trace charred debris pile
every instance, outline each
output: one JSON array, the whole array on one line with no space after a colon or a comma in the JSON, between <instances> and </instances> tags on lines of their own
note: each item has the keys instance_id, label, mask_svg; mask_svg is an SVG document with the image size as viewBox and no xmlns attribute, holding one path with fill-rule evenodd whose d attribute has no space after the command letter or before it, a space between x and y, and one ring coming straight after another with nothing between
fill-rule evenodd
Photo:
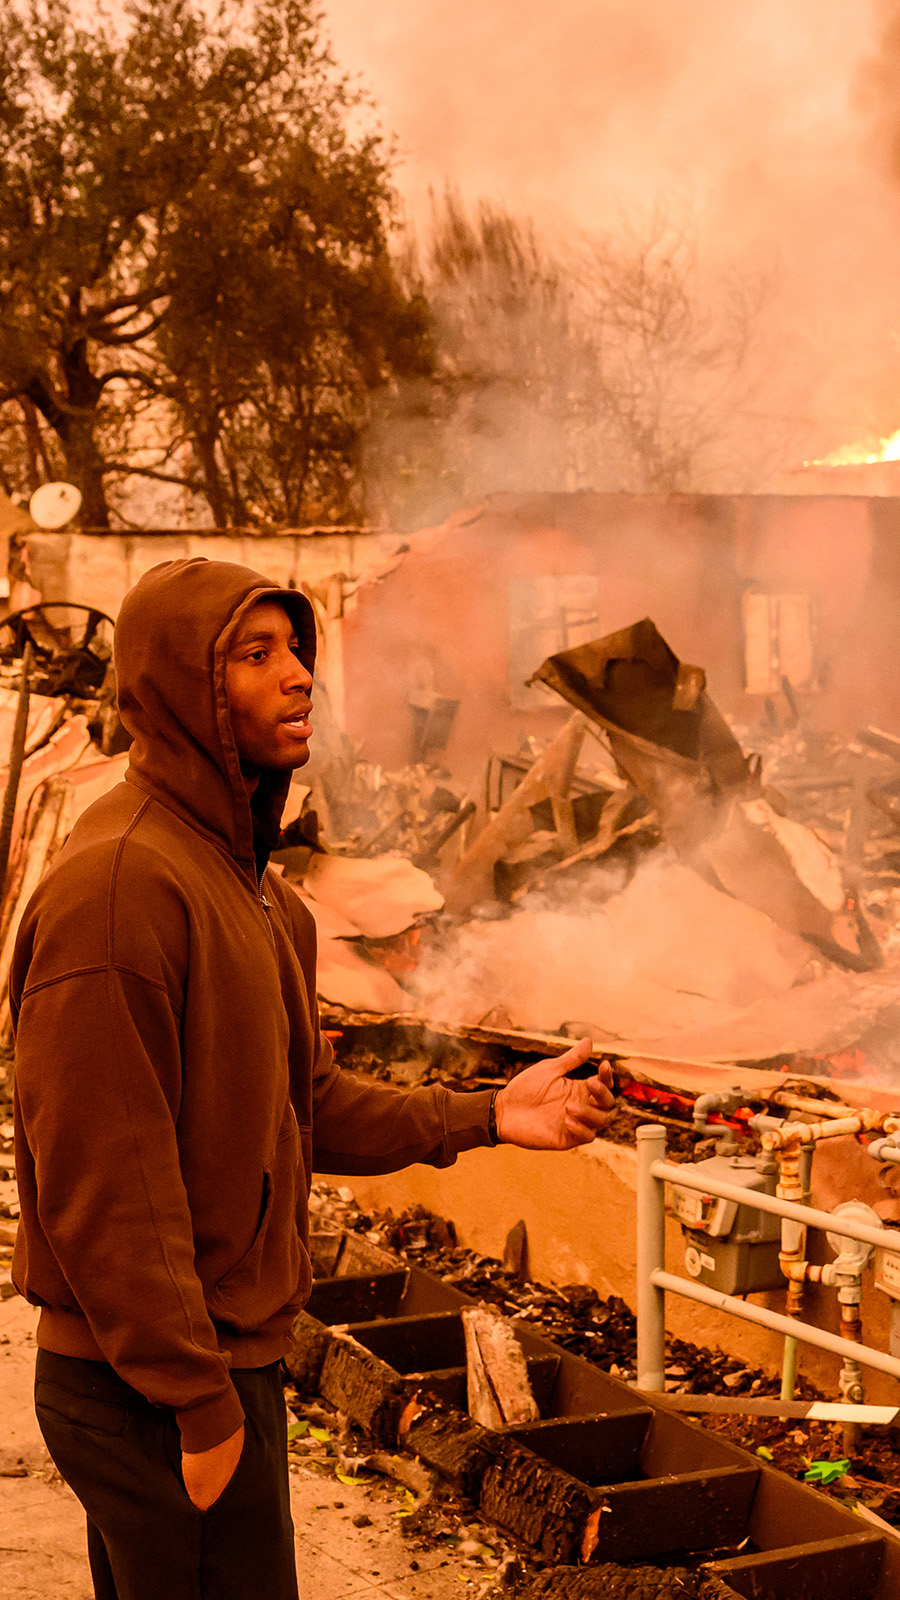
<instances>
[{"instance_id":1,"label":"charred debris pile","mask_svg":"<svg viewBox=\"0 0 900 1600\"><path fill-rule=\"evenodd\" d=\"M112 660L112 620L99 610L76 604L35 604L0 621L0 744L2 804L0 815L0 1052L7 1052L11 1044L7 983L17 932L26 903L83 809L121 780L127 763L128 738L117 718Z\"/></svg>"},{"instance_id":2,"label":"charred debris pile","mask_svg":"<svg viewBox=\"0 0 900 1600\"><path fill-rule=\"evenodd\" d=\"M477 781L465 793L441 770L421 764L392 775L356 759L346 740L332 734L308 784L296 784L296 810L274 864L306 902L318 925L320 998L338 1053L362 1066L391 1060L393 1073L410 1081L427 1074L489 1080L589 1032L598 1051L629 1064L629 1082L655 1082L635 1062L777 1068L818 1078L855 1074L890 1083L900 1067L900 737L871 727L849 741L807 726L789 689L757 730L732 727L712 704L702 669L681 663L648 619L627 630L550 657L534 676L571 711L550 742L491 752Z\"/></svg>"},{"instance_id":3,"label":"charred debris pile","mask_svg":"<svg viewBox=\"0 0 900 1600\"><path fill-rule=\"evenodd\" d=\"M335 1240L344 1229L344 1252L353 1271L378 1271L397 1263L424 1270L521 1327L550 1340L554 1346L587 1361L612 1377L633 1383L636 1371L636 1322L627 1304L615 1295L605 1297L585 1283L547 1285L528 1275L527 1238L521 1223L509 1233L502 1261L458 1245L453 1224L418 1204L402 1212L361 1210L348 1189L336 1189L321 1181L314 1184L310 1202L314 1260L333 1252ZM739 1356L670 1336L666 1337L665 1389L672 1407L687 1414L702 1415L704 1426L749 1449L798 1480L815 1481L818 1490L848 1506L869 1508L896 1528L900 1522L900 1502L893 1440L883 1429L870 1429L859 1438L852 1461L840 1461L843 1471L818 1477L810 1472L811 1459L842 1455L841 1426L815 1417L815 1403L824 1398L806 1377L799 1377L792 1406L779 1401L779 1379L747 1366Z\"/></svg>"},{"instance_id":4,"label":"charred debris pile","mask_svg":"<svg viewBox=\"0 0 900 1600\"><path fill-rule=\"evenodd\" d=\"M624 1300L615 1295L603 1297L589 1284L547 1285L528 1277L528 1243L524 1223L510 1231L502 1261L458 1245L454 1224L418 1204L395 1216L392 1211L372 1212L361 1210L348 1189L336 1189L319 1180L314 1184L310 1205L314 1241L339 1227L361 1236L358 1248L365 1260L365 1244L395 1252L405 1261L420 1266L515 1321L526 1323L561 1347L592 1362L611 1375L633 1381L636 1373L636 1318ZM667 1339L667 1389L684 1393L777 1395L779 1379L747 1368L738 1357L671 1337ZM821 1398L815 1387L802 1377L798 1391L805 1400Z\"/></svg>"}]
</instances>

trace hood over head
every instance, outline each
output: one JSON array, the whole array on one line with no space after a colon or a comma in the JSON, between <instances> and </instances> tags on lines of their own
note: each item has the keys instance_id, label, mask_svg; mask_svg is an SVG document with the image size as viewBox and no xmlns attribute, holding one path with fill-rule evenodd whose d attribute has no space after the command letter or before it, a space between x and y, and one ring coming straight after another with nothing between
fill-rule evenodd
<instances>
[{"instance_id":1,"label":"hood over head","mask_svg":"<svg viewBox=\"0 0 900 1600\"><path fill-rule=\"evenodd\" d=\"M313 673L316 650L315 616L309 600L299 592L279 588L260 573L237 564L198 558L165 562L151 569L125 596L115 628L114 648L120 719L133 737L127 779L149 792L244 863L255 862L254 819L268 849L275 847L291 772L263 771L251 803L245 788L229 715L225 675L227 649L234 630L246 610L261 599L282 602L294 623L302 664Z\"/></svg>"}]
</instances>

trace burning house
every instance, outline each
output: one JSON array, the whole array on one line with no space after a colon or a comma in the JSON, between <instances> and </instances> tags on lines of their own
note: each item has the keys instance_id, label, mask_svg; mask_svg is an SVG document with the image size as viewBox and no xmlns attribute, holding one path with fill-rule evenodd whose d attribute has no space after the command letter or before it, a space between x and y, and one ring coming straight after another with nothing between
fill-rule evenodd
<instances>
[{"instance_id":1,"label":"burning house","mask_svg":"<svg viewBox=\"0 0 900 1600\"><path fill-rule=\"evenodd\" d=\"M763 713L766 699L782 702L786 683L816 726L851 734L862 722L900 727L900 501L863 496L643 496L587 493L572 495L497 496L412 539L408 551L376 582L363 580L346 604L341 637L344 725L368 759L396 769L426 748L459 779L470 779L487 748L517 745L524 736L547 738L560 727L562 704L528 681L542 661L562 649L611 633L648 614L679 656L703 663L714 699L723 712L747 723Z\"/></svg>"}]
</instances>

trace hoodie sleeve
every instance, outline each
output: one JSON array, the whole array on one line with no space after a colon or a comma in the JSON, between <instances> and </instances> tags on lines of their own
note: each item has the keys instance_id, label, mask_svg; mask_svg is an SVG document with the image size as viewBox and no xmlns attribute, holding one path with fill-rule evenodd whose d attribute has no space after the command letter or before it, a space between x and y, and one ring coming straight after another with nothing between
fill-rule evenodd
<instances>
[{"instance_id":1,"label":"hoodie sleeve","mask_svg":"<svg viewBox=\"0 0 900 1600\"><path fill-rule=\"evenodd\" d=\"M333 1067L326 1078L313 1119L313 1162L316 1172L363 1175L393 1172L418 1162L441 1167L452 1165L460 1152L490 1144L487 1125L492 1091L453 1092L440 1085L404 1090L362 1079Z\"/></svg>"},{"instance_id":2,"label":"hoodie sleeve","mask_svg":"<svg viewBox=\"0 0 900 1600\"><path fill-rule=\"evenodd\" d=\"M472 1148L489 1145L488 1120L492 1091L459 1092L437 1085L405 1090L369 1080L338 1068L329 1042L321 1032L315 984L315 929L309 914L293 896L299 911L290 905L296 948L303 970L313 1031L312 1158L315 1172L354 1175L389 1173L419 1162L445 1168L453 1164L460 1153Z\"/></svg>"},{"instance_id":3,"label":"hoodie sleeve","mask_svg":"<svg viewBox=\"0 0 900 1600\"><path fill-rule=\"evenodd\" d=\"M26 971L24 986L13 977L12 999L17 1021L16 1115L22 1221L14 1262L15 1286L30 1299L29 1284L51 1285L55 1318L83 1315L99 1353L125 1381L153 1402L174 1407L186 1450L200 1451L226 1439L239 1427L244 1414L215 1335L195 1268L191 1218L178 1158L176 1125L181 1089L180 1020L168 983L106 962L71 970L72 923L44 917L37 949L28 949L31 929L24 925L18 956ZM54 958L62 939L69 947L68 971Z\"/></svg>"}]
</instances>

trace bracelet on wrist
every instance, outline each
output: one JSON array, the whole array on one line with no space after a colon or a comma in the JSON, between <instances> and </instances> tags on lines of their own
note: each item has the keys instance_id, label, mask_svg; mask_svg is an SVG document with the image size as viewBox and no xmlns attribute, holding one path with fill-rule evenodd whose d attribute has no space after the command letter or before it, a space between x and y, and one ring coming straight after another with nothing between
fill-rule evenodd
<instances>
[{"instance_id":1,"label":"bracelet on wrist","mask_svg":"<svg viewBox=\"0 0 900 1600\"><path fill-rule=\"evenodd\" d=\"M487 1128L489 1141L492 1146L497 1146L500 1141L496 1116L496 1103L500 1090L496 1089L492 1092L488 1114L488 1123Z\"/></svg>"}]
</instances>

